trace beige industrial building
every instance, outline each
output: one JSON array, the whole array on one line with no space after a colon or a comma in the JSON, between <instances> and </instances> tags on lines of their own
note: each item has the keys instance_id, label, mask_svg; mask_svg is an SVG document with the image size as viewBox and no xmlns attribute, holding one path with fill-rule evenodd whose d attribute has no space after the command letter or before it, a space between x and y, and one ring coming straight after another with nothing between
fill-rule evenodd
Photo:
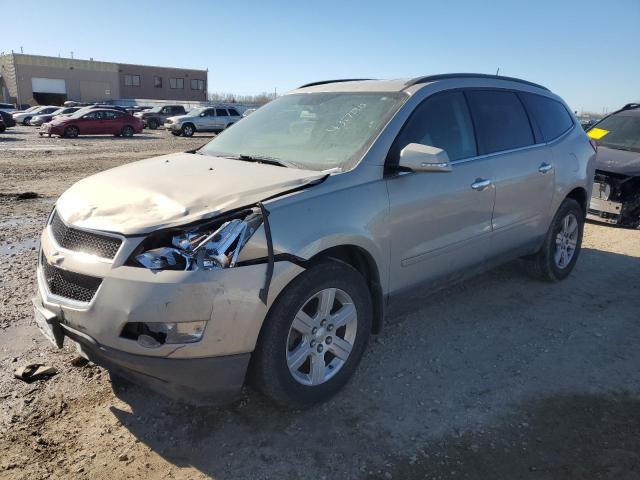
<instances>
[{"instance_id":1,"label":"beige industrial building","mask_svg":"<svg viewBox=\"0 0 640 480\"><path fill-rule=\"evenodd\" d=\"M11 53L0 56L0 101L8 103L27 104L60 104L68 100L83 102L96 102L125 99L144 99L186 101L207 101L207 70L201 70L148 66L66 58Z\"/></svg>"}]
</instances>

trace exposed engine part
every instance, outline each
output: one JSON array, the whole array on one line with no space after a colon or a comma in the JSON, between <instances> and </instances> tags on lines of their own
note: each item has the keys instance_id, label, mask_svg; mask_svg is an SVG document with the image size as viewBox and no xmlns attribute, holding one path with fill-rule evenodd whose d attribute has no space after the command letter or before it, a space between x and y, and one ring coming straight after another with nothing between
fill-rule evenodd
<instances>
[{"instance_id":1,"label":"exposed engine part","mask_svg":"<svg viewBox=\"0 0 640 480\"><path fill-rule=\"evenodd\" d=\"M589 211L589 218L613 224L636 228L640 225L640 176L630 176L597 170L596 172Z\"/></svg>"}]
</instances>

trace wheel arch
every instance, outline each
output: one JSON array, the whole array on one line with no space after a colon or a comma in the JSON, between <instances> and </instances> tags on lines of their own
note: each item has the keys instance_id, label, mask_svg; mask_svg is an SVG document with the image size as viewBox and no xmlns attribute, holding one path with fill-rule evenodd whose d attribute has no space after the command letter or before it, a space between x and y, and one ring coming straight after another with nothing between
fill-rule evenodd
<instances>
[{"instance_id":1,"label":"wheel arch","mask_svg":"<svg viewBox=\"0 0 640 480\"><path fill-rule=\"evenodd\" d=\"M351 244L345 244L328 248L319 252L308 260L310 265L328 259L340 261L349 265L359 272L363 276L368 287L371 295L373 311L372 328L372 333L376 334L381 332L383 323L385 302L378 267L372 255L362 247Z\"/></svg>"},{"instance_id":2,"label":"wheel arch","mask_svg":"<svg viewBox=\"0 0 640 480\"><path fill-rule=\"evenodd\" d=\"M576 187L567 194L565 198L570 198L576 200L581 207L586 217L588 206L588 195L586 189L580 186Z\"/></svg>"}]
</instances>

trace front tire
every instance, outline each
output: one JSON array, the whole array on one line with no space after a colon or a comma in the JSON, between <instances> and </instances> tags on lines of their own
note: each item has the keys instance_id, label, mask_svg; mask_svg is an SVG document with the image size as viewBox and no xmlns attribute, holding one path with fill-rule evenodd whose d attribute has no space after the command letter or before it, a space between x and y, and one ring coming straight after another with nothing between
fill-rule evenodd
<instances>
[{"instance_id":1,"label":"front tire","mask_svg":"<svg viewBox=\"0 0 640 480\"><path fill-rule=\"evenodd\" d=\"M576 200L567 197L561 204L552 221L544 240L542 248L535 255L523 258L523 263L529 274L535 278L546 281L553 282L565 279L572 271L580 254L585 218L584 211Z\"/></svg>"},{"instance_id":2,"label":"front tire","mask_svg":"<svg viewBox=\"0 0 640 480\"><path fill-rule=\"evenodd\" d=\"M252 355L251 378L254 386L278 405L291 408L307 407L327 400L341 389L353 374L366 348L372 325L372 303L369 290L362 276L350 266L338 261L325 261L301 273L284 291L273 305L265 320L256 349Z\"/></svg>"},{"instance_id":3,"label":"front tire","mask_svg":"<svg viewBox=\"0 0 640 480\"><path fill-rule=\"evenodd\" d=\"M79 131L77 127L73 126L70 126L65 128L63 135L63 137L68 138L77 138L79 134Z\"/></svg>"},{"instance_id":4,"label":"front tire","mask_svg":"<svg viewBox=\"0 0 640 480\"><path fill-rule=\"evenodd\" d=\"M182 135L186 137L192 137L195 132L195 127L191 124L187 123L189 124L184 124L181 130Z\"/></svg>"},{"instance_id":5,"label":"front tire","mask_svg":"<svg viewBox=\"0 0 640 480\"><path fill-rule=\"evenodd\" d=\"M157 119L150 119L147 123L148 128L155 130L159 127L159 123Z\"/></svg>"},{"instance_id":6,"label":"front tire","mask_svg":"<svg viewBox=\"0 0 640 480\"><path fill-rule=\"evenodd\" d=\"M29 126L30 125L30 121L32 117L27 117L23 120L22 124L25 126Z\"/></svg>"}]
</instances>

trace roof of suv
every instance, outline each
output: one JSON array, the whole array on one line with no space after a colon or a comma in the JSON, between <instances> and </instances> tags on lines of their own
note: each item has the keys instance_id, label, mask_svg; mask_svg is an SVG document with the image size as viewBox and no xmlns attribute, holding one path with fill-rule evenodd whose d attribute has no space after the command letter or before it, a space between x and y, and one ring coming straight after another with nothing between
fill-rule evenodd
<instances>
[{"instance_id":1,"label":"roof of suv","mask_svg":"<svg viewBox=\"0 0 640 480\"><path fill-rule=\"evenodd\" d=\"M425 84L443 80L456 79L487 79L513 82L549 91L546 87L524 80L516 78L503 76L471 73L451 73L425 76L408 79L375 80L371 79L342 79L314 82L303 85L296 90L315 91L374 91L379 92L383 91L396 92L405 90L416 85Z\"/></svg>"}]
</instances>

